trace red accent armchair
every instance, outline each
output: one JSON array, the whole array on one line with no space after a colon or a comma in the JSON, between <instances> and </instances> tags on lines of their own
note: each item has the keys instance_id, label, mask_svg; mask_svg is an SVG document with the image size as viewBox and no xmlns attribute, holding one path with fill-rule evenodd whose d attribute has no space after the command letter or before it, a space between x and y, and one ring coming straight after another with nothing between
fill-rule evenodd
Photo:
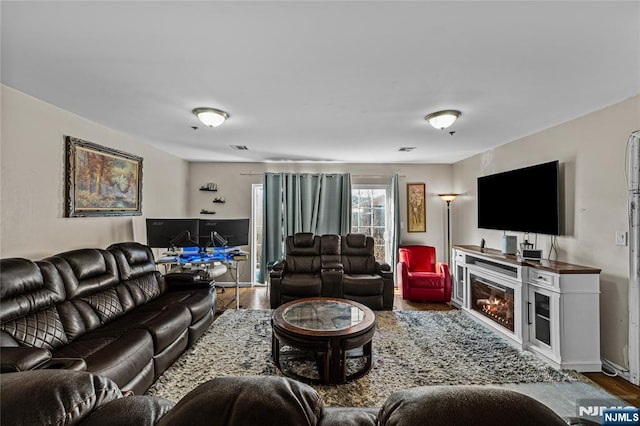
<instances>
[{"instance_id":1,"label":"red accent armchair","mask_svg":"<svg viewBox=\"0 0 640 426\"><path fill-rule=\"evenodd\" d=\"M406 300L440 302L449 302L451 298L451 277L448 265L444 262L436 263L436 253L434 247L421 245L402 246L399 250L399 261L397 267L398 286L401 290L402 298Z\"/></svg>"}]
</instances>

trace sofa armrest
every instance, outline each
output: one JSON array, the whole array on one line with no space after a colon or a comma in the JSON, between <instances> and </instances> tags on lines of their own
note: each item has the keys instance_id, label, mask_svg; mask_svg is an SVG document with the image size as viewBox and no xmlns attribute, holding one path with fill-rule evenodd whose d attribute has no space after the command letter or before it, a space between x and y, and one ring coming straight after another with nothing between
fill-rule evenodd
<instances>
[{"instance_id":1,"label":"sofa armrest","mask_svg":"<svg viewBox=\"0 0 640 426\"><path fill-rule=\"evenodd\" d=\"M52 354L47 350L42 348L24 347L3 347L0 349L1 357L1 373L25 371L37 368L52 358Z\"/></svg>"},{"instance_id":2,"label":"sofa armrest","mask_svg":"<svg viewBox=\"0 0 640 426\"><path fill-rule=\"evenodd\" d=\"M274 263L270 266L271 272L270 274L280 276L286 269L287 264L285 259L280 259Z\"/></svg>"},{"instance_id":3,"label":"sofa armrest","mask_svg":"<svg viewBox=\"0 0 640 426\"><path fill-rule=\"evenodd\" d=\"M394 290L394 273L389 264L382 262L376 262L377 273L380 274L383 280L383 309L387 310L391 310L393 308Z\"/></svg>"},{"instance_id":4,"label":"sofa armrest","mask_svg":"<svg viewBox=\"0 0 640 426\"><path fill-rule=\"evenodd\" d=\"M379 272L391 272L391 268L389 264L382 262L376 262L376 266Z\"/></svg>"},{"instance_id":5,"label":"sofa armrest","mask_svg":"<svg viewBox=\"0 0 640 426\"><path fill-rule=\"evenodd\" d=\"M277 308L281 303L281 281L283 276L286 271L286 259L281 259L276 262L270 267L271 271L269 277L270 287L269 291L270 307L273 309Z\"/></svg>"}]
</instances>

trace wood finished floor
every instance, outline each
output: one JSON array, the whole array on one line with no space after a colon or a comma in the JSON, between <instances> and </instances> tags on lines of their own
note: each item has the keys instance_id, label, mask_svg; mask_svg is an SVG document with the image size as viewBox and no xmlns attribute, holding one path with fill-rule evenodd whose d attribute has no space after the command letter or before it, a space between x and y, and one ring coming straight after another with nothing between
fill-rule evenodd
<instances>
[{"instance_id":1,"label":"wood finished floor","mask_svg":"<svg viewBox=\"0 0 640 426\"><path fill-rule=\"evenodd\" d=\"M634 385L620 377L610 377L602 373L585 373L584 375L610 393L620 398L625 400L636 407L640 407L640 387ZM268 287L255 286L257 287L240 288L239 297L241 307L245 309L270 309ZM394 310L416 310L420 311L437 310L450 310L457 309L448 304L438 303L422 303L407 301L403 300L397 290L394 299ZM218 296L224 305L226 309L235 309L236 302L234 298L235 292L235 288L226 288L224 292L218 291Z\"/></svg>"}]
</instances>

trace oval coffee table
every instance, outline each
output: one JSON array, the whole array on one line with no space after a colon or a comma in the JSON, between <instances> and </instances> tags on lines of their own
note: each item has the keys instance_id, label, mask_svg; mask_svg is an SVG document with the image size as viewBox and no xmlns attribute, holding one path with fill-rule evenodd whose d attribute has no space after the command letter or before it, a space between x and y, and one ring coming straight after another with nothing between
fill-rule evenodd
<instances>
[{"instance_id":1,"label":"oval coffee table","mask_svg":"<svg viewBox=\"0 0 640 426\"><path fill-rule=\"evenodd\" d=\"M375 332L375 315L372 310L360 303L344 299L318 297L301 299L281 305L272 314L272 357L275 364L283 373L308 382L315 380L282 370L280 359L280 348L285 345L298 349L314 353L318 356L318 367L320 374L320 382L324 384L339 384L361 377L371 369L372 361L372 339ZM347 377L347 366L346 357L347 351L362 347L365 367Z\"/></svg>"}]
</instances>

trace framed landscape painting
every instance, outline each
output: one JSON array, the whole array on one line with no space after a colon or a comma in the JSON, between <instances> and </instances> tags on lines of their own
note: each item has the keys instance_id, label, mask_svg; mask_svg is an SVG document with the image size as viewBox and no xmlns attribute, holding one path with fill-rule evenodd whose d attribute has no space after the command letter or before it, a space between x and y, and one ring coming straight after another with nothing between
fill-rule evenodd
<instances>
[{"instance_id":1,"label":"framed landscape painting","mask_svg":"<svg viewBox=\"0 0 640 426\"><path fill-rule=\"evenodd\" d=\"M425 183L407 183L407 202L408 224L407 228L408 232L426 232L426 213L425 190Z\"/></svg>"},{"instance_id":2,"label":"framed landscape painting","mask_svg":"<svg viewBox=\"0 0 640 426\"><path fill-rule=\"evenodd\" d=\"M142 193L142 158L69 136L65 136L65 198L65 217L112 216L141 215Z\"/></svg>"}]
</instances>

